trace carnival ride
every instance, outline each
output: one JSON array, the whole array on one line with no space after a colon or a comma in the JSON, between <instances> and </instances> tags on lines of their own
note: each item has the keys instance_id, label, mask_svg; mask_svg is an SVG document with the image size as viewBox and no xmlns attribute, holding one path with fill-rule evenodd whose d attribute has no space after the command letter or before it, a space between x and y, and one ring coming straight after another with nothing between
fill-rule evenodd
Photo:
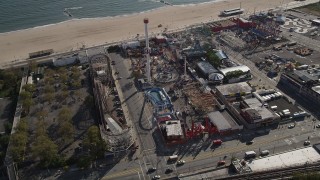
<instances>
[{"instance_id":1,"label":"carnival ride","mask_svg":"<svg viewBox=\"0 0 320 180\"><path fill-rule=\"evenodd\" d=\"M173 106L171 102L170 98L164 89L162 88L155 87L145 91L145 95L152 104L155 110L156 114L160 113L159 112L164 110L167 109L173 112Z\"/></svg>"},{"instance_id":2,"label":"carnival ride","mask_svg":"<svg viewBox=\"0 0 320 180\"><path fill-rule=\"evenodd\" d=\"M210 135L218 132L218 130L210 121L208 117L206 117L204 121L204 125L200 123L195 124L193 120L192 123L191 129L187 129L186 132L186 138L191 139L199 136L205 133L208 133Z\"/></svg>"}]
</instances>

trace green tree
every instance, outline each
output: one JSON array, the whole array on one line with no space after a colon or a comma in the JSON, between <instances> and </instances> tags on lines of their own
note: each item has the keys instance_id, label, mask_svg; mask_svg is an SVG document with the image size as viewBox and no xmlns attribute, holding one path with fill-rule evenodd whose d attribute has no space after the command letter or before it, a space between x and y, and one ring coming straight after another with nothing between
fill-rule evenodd
<instances>
[{"instance_id":1,"label":"green tree","mask_svg":"<svg viewBox=\"0 0 320 180\"><path fill-rule=\"evenodd\" d=\"M66 74L61 74L60 77L61 83L67 83L68 81L68 75Z\"/></svg>"},{"instance_id":2,"label":"green tree","mask_svg":"<svg viewBox=\"0 0 320 180\"><path fill-rule=\"evenodd\" d=\"M91 126L88 130L84 139L83 142L84 147L89 150L92 159L96 159L100 157L103 157L105 152L107 148L107 146L105 142L101 137L99 129L97 126Z\"/></svg>"},{"instance_id":3,"label":"green tree","mask_svg":"<svg viewBox=\"0 0 320 180\"><path fill-rule=\"evenodd\" d=\"M2 74L2 78L4 81L4 88L10 88L15 87L18 79L17 73L16 75L13 71L6 71L8 72L3 72Z\"/></svg>"},{"instance_id":4,"label":"green tree","mask_svg":"<svg viewBox=\"0 0 320 180\"><path fill-rule=\"evenodd\" d=\"M50 103L51 103L54 98L54 93L49 92L49 93L44 94L43 99L44 97L44 101L46 101Z\"/></svg>"},{"instance_id":5,"label":"green tree","mask_svg":"<svg viewBox=\"0 0 320 180\"><path fill-rule=\"evenodd\" d=\"M85 155L81 157L80 157L77 162L77 164L79 168L83 168L85 169L89 167L91 163L92 160L90 156Z\"/></svg>"},{"instance_id":6,"label":"green tree","mask_svg":"<svg viewBox=\"0 0 320 180\"><path fill-rule=\"evenodd\" d=\"M54 87L50 85L45 85L44 90L45 93L53 93L54 91Z\"/></svg>"},{"instance_id":7,"label":"green tree","mask_svg":"<svg viewBox=\"0 0 320 180\"><path fill-rule=\"evenodd\" d=\"M234 70L236 71L233 71L226 73L226 79L238 78L239 77L243 75L244 74L243 71L239 70Z\"/></svg>"},{"instance_id":8,"label":"green tree","mask_svg":"<svg viewBox=\"0 0 320 180\"><path fill-rule=\"evenodd\" d=\"M15 162L22 162L24 158L24 154L26 146L26 144L28 140L28 125L25 119L21 119L21 120L17 125L15 133L11 135L10 141L11 143L9 151L13 158Z\"/></svg>"},{"instance_id":9,"label":"green tree","mask_svg":"<svg viewBox=\"0 0 320 180\"><path fill-rule=\"evenodd\" d=\"M221 61L218 56L217 56L213 50L209 50L208 52L207 50L207 56L208 62L216 68L220 67L221 65Z\"/></svg>"},{"instance_id":10,"label":"green tree","mask_svg":"<svg viewBox=\"0 0 320 180\"><path fill-rule=\"evenodd\" d=\"M35 85L33 84L27 84L23 86L23 88L26 92L33 93L36 89Z\"/></svg>"},{"instance_id":11,"label":"green tree","mask_svg":"<svg viewBox=\"0 0 320 180\"><path fill-rule=\"evenodd\" d=\"M40 120L44 120L48 115L48 111L45 110L41 110L37 112L36 115L37 119Z\"/></svg>"},{"instance_id":12,"label":"green tree","mask_svg":"<svg viewBox=\"0 0 320 180\"><path fill-rule=\"evenodd\" d=\"M28 130L28 125L26 120L25 119L21 119L19 123L17 125L15 129L16 131L21 132L27 132Z\"/></svg>"},{"instance_id":13,"label":"green tree","mask_svg":"<svg viewBox=\"0 0 320 180\"><path fill-rule=\"evenodd\" d=\"M42 167L48 167L58 159L58 147L47 135L48 134L46 134L36 137L34 144L32 146L32 153L35 158L39 158L41 163Z\"/></svg>"},{"instance_id":14,"label":"green tree","mask_svg":"<svg viewBox=\"0 0 320 180\"><path fill-rule=\"evenodd\" d=\"M65 144L68 143L73 140L74 134L74 129L73 124L67 121L65 122L61 122L58 127L58 134L61 138L63 143Z\"/></svg>"},{"instance_id":15,"label":"green tree","mask_svg":"<svg viewBox=\"0 0 320 180\"><path fill-rule=\"evenodd\" d=\"M77 80L74 80L71 84L72 87L75 88L80 88L81 86L81 82L78 78Z\"/></svg>"},{"instance_id":16,"label":"green tree","mask_svg":"<svg viewBox=\"0 0 320 180\"><path fill-rule=\"evenodd\" d=\"M71 110L68 108L65 107L61 109L58 115L58 120L60 124L64 122L71 122L72 117L71 116Z\"/></svg>"},{"instance_id":17,"label":"green tree","mask_svg":"<svg viewBox=\"0 0 320 180\"><path fill-rule=\"evenodd\" d=\"M22 100L27 99L28 99L32 98L32 94L31 93L26 91L22 91L20 94L20 96Z\"/></svg>"},{"instance_id":18,"label":"green tree","mask_svg":"<svg viewBox=\"0 0 320 180\"><path fill-rule=\"evenodd\" d=\"M34 101L30 98L26 98L28 99L24 99L23 98L22 103L23 108L29 112L30 107L34 104Z\"/></svg>"},{"instance_id":19,"label":"green tree","mask_svg":"<svg viewBox=\"0 0 320 180\"><path fill-rule=\"evenodd\" d=\"M28 138L27 140L27 135L26 135L23 133L15 132L17 133L12 134L10 140L11 143L10 148L10 154L11 154L14 161L20 163L18 162L22 162L24 158L24 154L26 145Z\"/></svg>"},{"instance_id":20,"label":"green tree","mask_svg":"<svg viewBox=\"0 0 320 180\"><path fill-rule=\"evenodd\" d=\"M49 85L51 85L55 83L55 79L53 77L49 77L45 79L45 83Z\"/></svg>"},{"instance_id":21,"label":"green tree","mask_svg":"<svg viewBox=\"0 0 320 180\"><path fill-rule=\"evenodd\" d=\"M49 68L45 70L45 75L48 77L50 77L54 75L55 73L55 71Z\"/></svg>"}]
</instances>

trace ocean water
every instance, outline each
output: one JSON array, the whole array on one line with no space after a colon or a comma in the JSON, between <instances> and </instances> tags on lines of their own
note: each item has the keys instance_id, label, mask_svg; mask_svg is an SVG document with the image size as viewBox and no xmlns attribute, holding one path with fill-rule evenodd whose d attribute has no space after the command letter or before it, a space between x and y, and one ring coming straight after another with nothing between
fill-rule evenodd
<instances>
[{"instance_id":1,"label":"ocean water","mask_svg":"<svg viewBox=\"0 0 320 180\"><path fill-rule=\"evenodd\" d=\"M0 0L0 33L30 28L67 21L73 18L76 19L87 18L108 17L112 17L122 15L128 15L134 13L138 13L167 6L158 0ZM185 5L209 2L215 0L165 0L173 5ZM64 10L67 10L72 16L71 18Z\"/></svg>"}]
</instances>

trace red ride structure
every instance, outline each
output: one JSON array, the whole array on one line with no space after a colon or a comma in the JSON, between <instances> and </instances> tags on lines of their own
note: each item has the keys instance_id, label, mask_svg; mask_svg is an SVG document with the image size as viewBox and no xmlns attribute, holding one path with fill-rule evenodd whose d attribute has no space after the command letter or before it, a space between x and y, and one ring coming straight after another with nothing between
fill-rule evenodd
<instances>
[{"instance_id":1,"label":"red ride structure","mask_svg":"<svg viewBox=\"0 0 320 180\"><path fill-rule=\"evenodd\" d=\"M208 133L210 135L218 132L217 128L210 122L208 117L205 117L205 126L204 126L201 124L195 124L193 120L192 121L192 127L186 131L186 137L187 139L191 139L195 137L197 137L203 134L204 133Z\"/></svg>"}]
</instances>

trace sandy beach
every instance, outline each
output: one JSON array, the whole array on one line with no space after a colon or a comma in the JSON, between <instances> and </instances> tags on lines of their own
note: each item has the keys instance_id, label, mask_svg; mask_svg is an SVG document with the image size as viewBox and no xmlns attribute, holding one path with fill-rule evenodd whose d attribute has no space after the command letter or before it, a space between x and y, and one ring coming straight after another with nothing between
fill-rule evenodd
<instances>
[{"instance_id":1,"label":"sandy beach","mask_svg":"<svg viewBox=\"0 0 320 180\"><path fill-rule=\"evenodd\" d=\"M218 2L184 6L168 6L148 12L111 18L102 18L90 19L72 20L52 25L5 33L0 33L0 67L15 60L21 61L26 58L30 52L48 49L53 49L56 53L65 52L78 49L84 45L85 47L126 40L139 34L143 35L144 31L143 18L149 17L149 31L151 35L161 32L166 28L169 30L179 29L194 24L216 20L218 20L218 15L221 10L234 8L238 8L241 1L241 7L245 9L245 14L261 11L281 6L281 2L288 3L298 3L291 0L223 0ZM159 23L163 26L158 28Z\"/></svg>"}]
</instances>

